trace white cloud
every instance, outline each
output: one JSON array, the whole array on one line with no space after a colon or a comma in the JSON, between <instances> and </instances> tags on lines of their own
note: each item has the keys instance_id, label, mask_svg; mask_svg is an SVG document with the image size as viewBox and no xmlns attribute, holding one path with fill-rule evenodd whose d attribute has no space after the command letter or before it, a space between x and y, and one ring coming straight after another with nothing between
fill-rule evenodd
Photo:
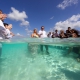
<instances>
[{"instance_id":1,"label":"white cloud","mask_svg":"<svg viewBox=\"0 0 80 80\"><path fill-rule=\"evenodd\" d=\"M55 18L54 17L54 16L50 18L51 19Z\"/></svg>"},{"instance_id":2,"label":"white cloud","mask_svg":"<svg viewBox=\"0 0 80 80\"><path fill-rule=\"evenodd\" d=\"M25 11L20 12L16 9L13 7L11 7L12 13L11 11L8 15L8 18L12 20L21 21L21 25L24 26L28 26L29 25L29 21L24 20L28 18L28 16L27 16Z\"/></svg>"},{"instance_id":3,"label":"white cloud","mask_svg":"<svg viewBox=\"0 0 80 80\"><path fill-rule=\"evenodd\" d=\"M64 21L60 21L55 24L54 29L61 30L66 30L68 28L66 27L76 28L80 28L80 14L76 15L74 15L68 19Z\"/></svg>"},{"instance_id":4,"label":"white cloud","mask_svg":"<svg viewBox=\"0 0 80 80\"><path fill-rule=\"evenodd\" d=\"M25 29L27 33L28 38L29 36L30 38L30 36L33 31L28 29L28 28Z\"/></svg>"},{"instance_id":5,"label":"white cloud","mask_svg":"<svg viewBox=\"0 0 80 80\"><path fill-rule=\"evenodd\" d=\"M16 36L24 36L19 33L17 33Z\"/></svg>"},{"instance_id":6,"label":"white cloud","mask_svg":"<svg viewBox=\"0 0 80 80\"><path fill-rule=\"evenodd\" d=\"M20 25L25 26L29 25L29 22L27 21L22 21Z\"/></svg>"},{"instance_id":7,"label":"white cloud","mask_svg":"<svg viewBox=\"0 0 80 80\"><path fill-rule=\"evenodd\" d=\"M29 28L24 29L28 32L26 33L32 33L34 31L27 29Z\"/></svg>"},{"instance_id":8,"label":"white cloud","mask_svg":"<svg viewBox=\"0 0 80 80\"><path fill-rule=\"evenodd\" d=\"M64 9L69 6L74 5L78 3L78 0L64 0L63 2L56 6L59 8Z\"/></svg>"}]
</instances>

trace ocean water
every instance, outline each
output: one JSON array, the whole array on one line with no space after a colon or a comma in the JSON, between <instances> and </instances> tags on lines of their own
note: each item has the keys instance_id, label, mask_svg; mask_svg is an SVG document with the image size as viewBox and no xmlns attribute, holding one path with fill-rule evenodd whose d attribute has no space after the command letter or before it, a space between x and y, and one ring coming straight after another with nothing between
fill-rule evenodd
<instances>
[{"instance_id":1,"label":"ocean water","mask_svg":"<svg viewBox=\"0 0 80 80\"><path fill-rule=\"evenodd\" d=\"M54 38L56 39L44 38L46 39L36 38L25 38L23 39L19 39L5 40L1 40L0 43L0 80L80 80L80 62L76 60L79 55L80 53L80 38L76 38L72 39L73 38L64 39Z\"/></svg>"}]
</instances>

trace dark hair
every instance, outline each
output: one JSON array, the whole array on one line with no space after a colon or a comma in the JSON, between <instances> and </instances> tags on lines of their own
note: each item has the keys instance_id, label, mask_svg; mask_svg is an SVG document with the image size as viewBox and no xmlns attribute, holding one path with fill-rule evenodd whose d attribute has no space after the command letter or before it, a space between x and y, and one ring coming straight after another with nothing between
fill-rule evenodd
<instances>
[{"instance_id":1,"label":"dark hair","mask_svg":"<svg viewBox=\"0 0 80 80\"><path fill-rule=\"evenodd\" d=\"M41 26L42 29L44 26Z\"/></svg>"},{"instance_id":2,"label":"dark hair","mask_svg":"<svg viewBox=\"0 0 80 80\"><path fill-rule=\"evenodd\" d=\"M55 32L59 31L57 30L56 28Z\"/></svg>"},{"instance_id":3,"label":"dark hair","mask_svg":"<svg viewBox=\"0 0 80 80\"><path fill-rule=\"evenodd\" d=\"M0 14L3 13L1 9L0 11Z\"/></svg>"},{"instance_id":4,"label":"dark hair","mask_svg":"<svg viewBox=\"0 0 80 80\"><path fill-rule=\"evenodd\" d=\"M68 27L68 29L70 28L72 27Z\"/></svg>"},{"instance_id":5,"label":"dark hair","mask_svg":"<svg viewBox=\"0 0 80 80\"><path fill-rule=\"evenodd\" d=\"M74 34L75 32L78 37L79 35L79 31L75 29L72 29L72 31L74 31Z\"/></svg>"},{"instance_id":6,"label":"dark hair","mask_svg":"<svg viewBox=\"0 0 80 80\"><path fill-rule=\"evenodd\" d=\"M4 26L8 26L8 24L6 23L4 23Z\"/></svg>"}]
</instances>

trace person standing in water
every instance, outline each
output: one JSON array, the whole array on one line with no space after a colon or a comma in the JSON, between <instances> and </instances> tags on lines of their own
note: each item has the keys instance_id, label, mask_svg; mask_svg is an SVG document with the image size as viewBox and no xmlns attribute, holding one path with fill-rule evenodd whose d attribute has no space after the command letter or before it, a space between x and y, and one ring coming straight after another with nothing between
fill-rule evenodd
<instances>
[{"instance_id":1,"label":"person standing in water","mask_svg":"<svg viewBox=\"0 0 80 80\"><path fill-rule=\"evenodd\" d=\"M40 38L47 38L47 34L45 30L44 31L44 26L41 26L41 31L40 29L39 34ZM43 46L45 46L46 50L46 53L49 54L48 49L48 45L41 45L40 48L41 46L41 50L43 53Z\"/></svg>"},{"instance_id":2,"label":"person standing in water","mask_svg":"<svg viewBox=\"0 0 80 80\"><path fill-rule=\"evenodd\" d=\"M6 14L2 14L4 13L0 10L0 39L5 39L6 35L7 37L7 32L5 27L4 26L3 22L6 17L7 17Z\"/></svg>"},{"instance_id":3,"label":"person standing in water","mask_svg":"<svg viewBox=\"0 0 80 80\"><path fill-rule=\"evenodd\" d=\"M37 33L37 29L34 29L32 34L31 35L32 38L39 38L39 34Z\"/></svg>"},{"instance_id":4,"label":"person standing in water","mask_svg":"<svg viewBox=\"0 0 80 80\"><path fill-rule=\"evenodd\" d=\"M9 39L13 37L14 35L11 31L12 27L12 24L10 24L4 23L4 25L8 34L7 33L6 39Z\"/></svg>"},{"instance_id":5,"label":"person standing in water","mask_svg":"<svg viewBox=\"0 0 80 80\"><path fill-rule=\"evenodd\" d=\"M29 53L34 54L38 53L39 49L39 45L34 43L28 43L28 49ZM31 38L39 38L39 33L38 35L37 30L36 27L33 31L32 35L31 33Z\"/></svg>"}]
</instances>

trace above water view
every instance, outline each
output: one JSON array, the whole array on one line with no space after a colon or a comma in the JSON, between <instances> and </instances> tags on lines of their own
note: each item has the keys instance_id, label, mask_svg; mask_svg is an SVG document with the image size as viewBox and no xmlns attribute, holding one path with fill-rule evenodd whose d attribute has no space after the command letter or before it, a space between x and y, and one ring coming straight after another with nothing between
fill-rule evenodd
<instances>
[{"instance_id":1,"label":"above water view","mask_svg":"<svg viewBox=\"0 0 80 80\"><path fill-rule=\"evenodd\" d=\"M43 38L26 38L22 39L2 40L0 42L0 80L80 80L80 60L79 62L78 57L80 58L80 38L68 38L63 39L57 38L53 39L47 38L41 39Z\"/></svg>"},{"instance_id":2,"label":"above water view","mask_svg":"<svg viewBox=\"0 0 80 80\"><path fill-rule=\"evenodd\" d=\"M0 46L0 80L80 80L80 0L0 0Z\"/></svg>"}]
</instances>

